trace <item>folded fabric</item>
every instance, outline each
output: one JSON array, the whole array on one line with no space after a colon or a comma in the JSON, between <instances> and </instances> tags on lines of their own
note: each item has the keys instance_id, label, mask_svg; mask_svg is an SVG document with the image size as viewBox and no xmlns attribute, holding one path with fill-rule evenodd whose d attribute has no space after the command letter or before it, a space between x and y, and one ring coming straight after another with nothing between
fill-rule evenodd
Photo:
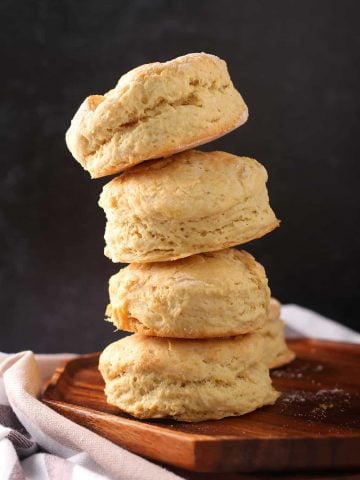
<instances>
[{"instance_id":1,"label":"folded fabric","mask_svg":"<svg viewBox=\"0 0 360 480\"><path fill-rule=\"evenodd\" d=\"M351 329L325 317L313 311L294 304L288 304L281 307L281 317L284 321L286 325L286 335L288 338L293 337L305 336L320 339L338 341L357 343L360 343L360 334Z\"/></svg>"},{"instance_id":2,"label":"folded fabric","mask_svg":"<svg viewBox=\"0 0 360 480\"><path fill-rule=\"evenodd\" d=\"M53 355L35 355L29 351L13 354L0 354L0 480L23 480L27 479L46 480L50 479L73 480L98 480L102 479L137 480L173 480L182 478L173 473L118 446L55 412L38 400L41 393L41 386L50 377L57 366L73 356L69 354ZM285 305L282 309L282 317L286 323L288 336L309 336L341 341L360 342L359 334L311 311L295 305Z\"/></svg>"},{"instance_id":3,"label":"folded fabric","mask_svg":"<svg viewBox=\"0 0 360 480\"><path fill-rule=\"evenodd\" d=\"M66 480L98 480L102 479L147 480L172 480L180 477L144 459L121 448L109 441L63 417L39 401L42 383L50 374L49 364L53 368L72 356L64 355L35 356L31 351L10 355L0 354L0 480L11 480L34 479L39 480L57 479Z\"/></svg>"}]
</instances>

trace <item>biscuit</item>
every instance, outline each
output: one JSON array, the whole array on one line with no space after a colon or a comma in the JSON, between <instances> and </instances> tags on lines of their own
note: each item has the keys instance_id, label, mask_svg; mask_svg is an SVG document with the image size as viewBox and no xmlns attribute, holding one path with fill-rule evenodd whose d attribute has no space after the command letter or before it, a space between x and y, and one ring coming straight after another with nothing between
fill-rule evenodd
<instances>
[{"instance_id":1,"label":"biscuit","mask_svg":"<svg viewBox=\"0 0 360 480\"><path fill-rule=\"evenodd\" d=\"M263 326L268 316L270 293L264 268L248 253L231 248L215 252L200 254L176 261L140 264L134 263L122 269L115 275L110 278L109 285L110 304L107 309L109 320L120 329L152 336L183 338L203 338L233 336L250 332Z\"/></svg>"},{"instance_id":2,"label":"biscuit","mask_svg":"<svg viewBox=\"0 0 360 480\"><path fill-rule=\"evenodd\" d=\"M175 153L206 143L227 133L245 123L248 117L247 107L242 98L232 84L225 62L216 56L203 53L196 53L186 55L164 63L152 63L138 67L122 76L115 88L103 95L93 95L86 98L75 115L66 134L67 145L74 158L95 178L120 172L145 160L169 156Z\"/></svg>"},{"instance_id":3,"label":"biscuit","mask_svg":"<svg viewBox=\"0 0 360 480\"><path fill-rule=\"evenodd\" d=\"M269 303L269 307L268 318L270 321L273 320L277 320L280 318L281 310L281 304L276 298L272 297L271 298Z\"/></svg>"},{"instance_id":4,"label":"biscuit","mask_svg":"<svg viewBox=\"0 0 360 480\"><path fill-rule=\"evenodd\" d=\"M295 354L287 346L284 333L285 325L283 321L279 318L281 305L276 299L272 298L270 299L269 319L262 328L258 330L258 333L263 336L265 340L264 351L264 362L271 368L277 368L291 362L295 358Z\"/></svg>"},{"instance_id":5,"label":"biscuit","mask_svg":"<svg viewBox=\"0 0 360 480\"><path fill-rule=\"evenodd\" d=\"M109 403L138 418L158 418L169 417L180 421L195 422L245 414L264 405L273 404L279 395L272 387L268 369L262 361L264 339L256 333L237 337L208 340L186 340L144 336L137 334L129 336L109 345L100 356L99 367L105 382L105 394Z\"/></svg>"},{"instance_id":6,"label":"biscuit","mask_svg":"<svg viewBox=\"0 0 360 480\"><path fill-rule=\"evenodd\" d=\"M114 262L130 263L135 262L151 262L173 260L204 252L209 252L244 243L264 235L278 226L279 222L270 206L266 187L267 173L264 167L254 159L240 157L224 152L203 152L195 150L190 150L166 159L149 162L136 167L111 181L104 186L99 202L107 217L105 236L106 245L105 254Z\"/></svg>"}]
</instances>

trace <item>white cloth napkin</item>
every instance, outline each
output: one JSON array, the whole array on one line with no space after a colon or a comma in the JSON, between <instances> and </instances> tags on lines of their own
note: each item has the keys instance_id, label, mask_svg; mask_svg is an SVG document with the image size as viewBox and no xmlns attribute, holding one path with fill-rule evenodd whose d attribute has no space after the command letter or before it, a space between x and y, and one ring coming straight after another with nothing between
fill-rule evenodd
<instances>
[{"instance_id":1,"label":"white cloth napkin","mask_svg":"<svg viewBox=\"0 0 360 480\"><path fill-rule=\"evenodd\" d=\"M327 340L340 341L355 343L360 343L360 334L351 329L310 310L294 304L289 304L281 306L281 317L284 321L286 325L286 338L303 336Z\"/></svg>"},{"instance_id":2,"label":"white cloth napkin","mask_svg":"<svg viewBox=\"0 0 360 480\"><path fill-rule=\"evenodd\" d=\"M69 354L55 355L35 355L29 351L13 354L0 354L0 480L103 480L107 479L132 480L170 480L181 479L177 475L119 447L109 441L61 416L38 400L44 380L50 377L56 366L74 356ZM287 335L292 336L307 336L342 341L360 342L360 335L353 331L304 308L294 305L284 305L282 309L282 316L287 326Z\"/></svg>"}]
</instances>

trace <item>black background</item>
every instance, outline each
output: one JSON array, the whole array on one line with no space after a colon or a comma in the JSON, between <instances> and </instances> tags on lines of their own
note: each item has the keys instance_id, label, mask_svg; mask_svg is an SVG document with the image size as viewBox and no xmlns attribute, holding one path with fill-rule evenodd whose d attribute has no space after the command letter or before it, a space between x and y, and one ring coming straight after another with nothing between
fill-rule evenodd
<instances>
[{"instance_id":1,"label":"black background","mask_svg":"<svg viewBox=\"0 0 360 480\"><path fill-rule=\"evenodd\" d=\"M358 1L303 0L193 1L68 1L2 1L0 5L1 85L1 211L0 224L2 241L0 287L2 320L0 350L12 351L29 348L39 352L97 350L116 338L112 327L103 321L107 295L107 279L119 268L103 256L104 215L96 204L105 179L93 181L71 157L65 147L64 134L76 109L86 95L103 93L114 85L121 74L142 63L165 60L192 51L205 51L226 58L234 82L249 106L250 118L245 126L206 147L255 157L268 168L271 203L282 223L281 228L247 247L266 268L273 294L284 302L296 302L359 329L359 187L360 39Z\"/></svg>"}]
</instances>

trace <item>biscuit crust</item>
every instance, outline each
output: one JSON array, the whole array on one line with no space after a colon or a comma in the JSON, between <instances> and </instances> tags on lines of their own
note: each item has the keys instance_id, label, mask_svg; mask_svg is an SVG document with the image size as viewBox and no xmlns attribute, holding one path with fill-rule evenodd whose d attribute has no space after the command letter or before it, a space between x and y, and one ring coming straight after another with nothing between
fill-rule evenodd
<instances>
[{"instance_id":1,"label":"biscuit crust","mask_svg":"<svg viewBox=\"0 0 360 480\"><path fill-rule=\"evenodd\" d=\"M66 134L66 143L74 158L95 178L120 172L145 160L170 156L178 152L201 145L222 136L246 122L248 115L248 109L241 96L233 86L225 62L216 56L203 53L193 53L162 63L147 64L134 69L121 77L115 88L103 95L93 95L86 98L75 115Z\"/></svg>"},{"instance_id":2,"label":"biscuit crust","mask_svg":"<svg viewBox=\"0 0 360 480\"><path fill-rule=\"evenodd\" d=\"M271 298L270 301L269 316L268 320L261 329L257 332L265 338L264 351L264 360L270 369L280 367L289 363L295 358L295 354L288 347L285 338L284 329L285 331L285 324L280 318L281 305L275 298Z\"/></svg>"},{"instance_id":3,"label":"biscuit crust","mask_svg":"<svg viewBox=\"0 0 360 480\"><path fill-rule=\"evenodd\" d=\"M263 326L268 316L270 293L265 272L262 266L247 252L234 249L226 249L221 251L200 254L176 261L141 264L134 263L122 269L115 275L110 278L109 285L110 304L107 309L108 318L118 329L154 336L181 338L204 338L233 336L250 332Z\"/></svg>"},{"instance_id":4,"label":"biscuit crust","mask_svg":"<svg viewBox=\"0 0 360 480\"><path fill-rule=\"evenodd\" d=\"M264 340L258 333L224 339L204 340L186 340L151 337L134 334L109 345L100 356L99 368L106 384L105 392L109 403L138 418L173 418L180 421L195 422L245 414L264 405L273 404L278 397L278 393L272 388L268 369L262 361L262 353Z\"/></svg>"},{"instance_id":5,"label":"biscuit crust","mask_svg":"<svg viewBox=\"0 0 360 480\"><path fill-rule=\"evenodd\" d=\"M204 152L196 150L190 150L166 159L149 162L136 167L111 181L104 186L99 202L107 217L105 236L106 245L105 254L114 262L130 263L135 262L153 262L179 259L198 253L219 250L249 241L264 235L278 226L279 222L269 204L269 199L266 187L267 173L264 167L254 159L234 155L224 152Z\"/></svg>"}]
</instances>

